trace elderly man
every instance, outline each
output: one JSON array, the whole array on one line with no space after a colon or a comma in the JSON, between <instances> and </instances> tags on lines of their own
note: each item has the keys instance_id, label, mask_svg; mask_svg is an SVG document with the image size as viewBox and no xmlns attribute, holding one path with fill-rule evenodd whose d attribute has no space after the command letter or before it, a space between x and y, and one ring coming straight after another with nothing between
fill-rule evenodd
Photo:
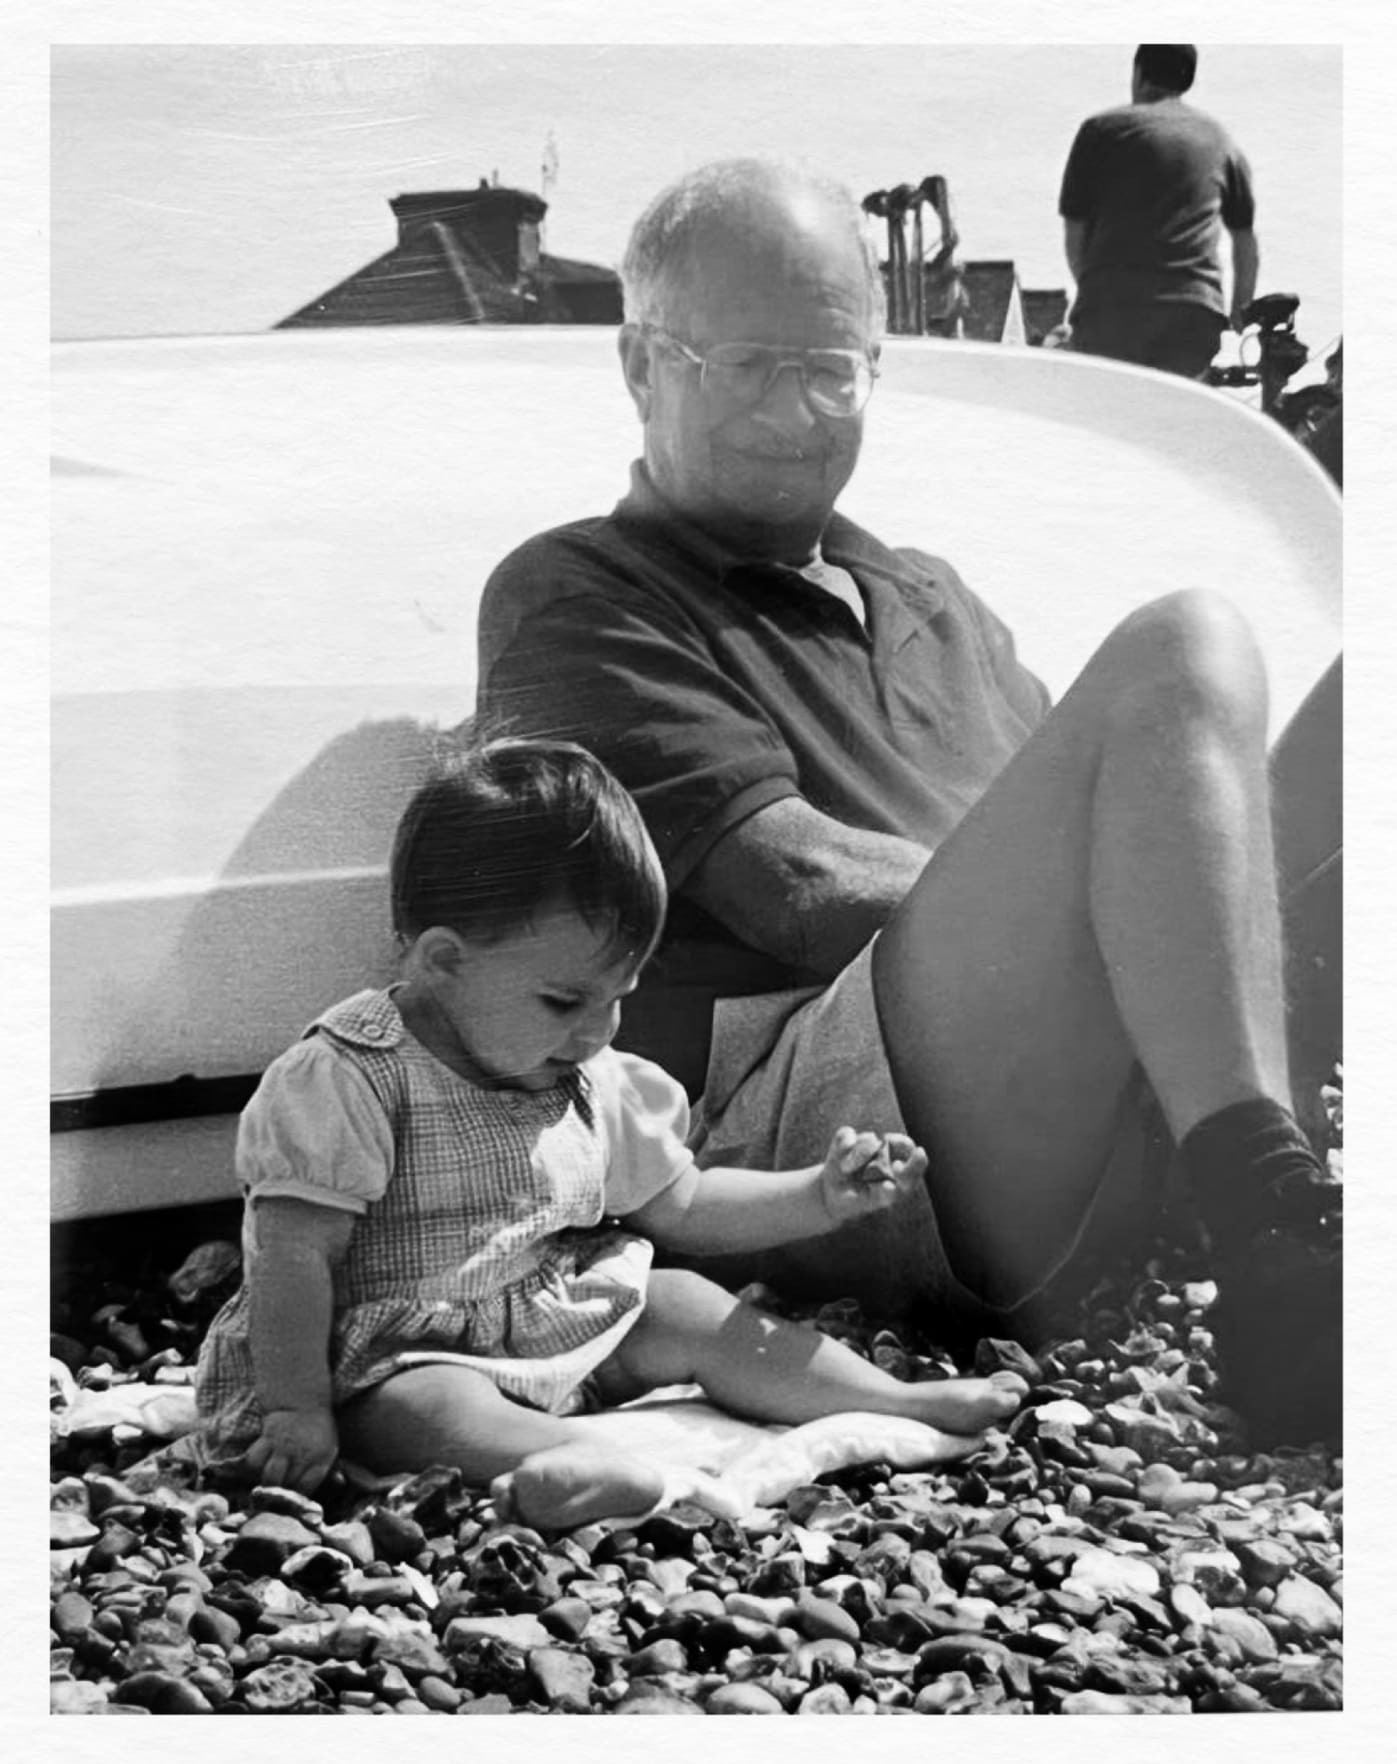
<instances>
[{"instance_id":1,"label":"elderly man","mask_svg":"<svg viewBox=\"0 0 1397 1764\"><path fill-rule=\"evenodd\" d=\"M668 1065L699 1100L692 1136L699 1160L784 1168L810 1159L840 1121L905 1129L930 1152L927 1193L878 1222L728 1270L808 1292L853 1293L884 1314L915 1308L1030 1337L1082 1245L1147 1221L1171 1147L1177 1146L1220 1261L1233 1390L1263 1436L1307 1438L1338 1426L1339 1266L1285 1222L1311 1208L1317 1163L1290 1110L1265 732L1266 682L1252 636L1225 601L1185 592L1140 608L1110 636L1057 707L1018 659L1009 632L940 559L887 548L834 510L857 461L883 317L880 278L855 202L841 188L759 161L707 166L659 195L636 226L626 256L621 361L645 440L629 493L613 513L540 534L501 563L480 611L480 713L491 723L576 738L599 752L637 796L666 867L673 898L665 939L625 1017L622 1042Z\"/></svg>"}]
</instances>

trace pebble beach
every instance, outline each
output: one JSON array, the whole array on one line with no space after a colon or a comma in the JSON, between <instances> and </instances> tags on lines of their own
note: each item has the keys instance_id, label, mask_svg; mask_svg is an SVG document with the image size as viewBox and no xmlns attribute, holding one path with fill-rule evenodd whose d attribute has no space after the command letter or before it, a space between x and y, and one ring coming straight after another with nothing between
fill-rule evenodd
<instances>
[{"instance_id":1,"label":"pebble beach","mask_svg":"<svg viewBox=\"0 0 1397 1764\"><path fill-rule=\"evenodd\" d=\"M968 1458L912 1472L874 1463L828 1475L737 1523L684 1503L641 1520L549 1535L499 1520L485 1494L443 1468L367 1493L334 1477L314 1500L285 1489L208 1490L138 1425L69 1431L56 1405L51 1425L51 1708L67 1714L1017 1714L1278 1712L1343 1707L1343 1459L1320 1443L1252 1451L1238 1417L1222 1403L1208 1316L1218 1294L1196 1242L1166 1229L1144 1270L1101 1268L1056 1337L1034 1352L988 1337L952 1356L912 1326L867 1317L849 1300L796 1312L766 1292L751 1296L845 1340L902 1378L1012 1368L1031 1385L1023 1410ZM219 1238L190 1254L164 1248L113 1265L111 1249L86 1247L56 1278L53 1352L78 1388L189 1383L203 1328L237 1276L236 1249ZM1337 1206L1343 1154L1328 1153Z\"/></svg>"}]
</instances>

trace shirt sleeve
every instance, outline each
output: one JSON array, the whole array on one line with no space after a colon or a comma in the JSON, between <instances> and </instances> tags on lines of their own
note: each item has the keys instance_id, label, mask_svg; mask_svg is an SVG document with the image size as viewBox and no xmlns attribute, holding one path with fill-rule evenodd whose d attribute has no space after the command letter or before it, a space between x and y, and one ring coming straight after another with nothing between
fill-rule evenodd
<instances>
[{"instance_id":1,"label":"shirt sleeve","mask_svg":"<svg viewBox=\"0 0 1397 1764\"><path fill-rule=\"evenodd\" d=\"M236 1147L236 1173L248 1198L291 1197L361 1214L384 1193L393 1168L392 1126L365 1076L322 1037L313 1035L293 1045L270 1066L240 1119Z\"/></svg>"},{"instance_id":2,"label":"shirt sleeve","mask_svg":"<svg viewBox=\"0 0 1397 1764\"><path fill-rule=\"evenodd\" d=\"M491 732L573 739L596 753L636 798L674 891L726 831L768 803L799 792L797 764L776 725L754 697L722 669L702 632L677 608L618 573L608 578L605 558L580 559L546 536L502 563L487 586L480 615L479 721ZM545 599L533 588L540 574L553 585ZM536 601L521 613L517 602Z\"/></svg>"},{"instance_id":3,"label":"shirt sleeve","mask_svg":"<svg viewBox=\"0 0 1397 1764\"><path fill-rule=\"evenodd\" d=\"M604 1203L607 1214L622 1217L639 1209L694 1167L695 1161L685 1142L689 1121L688 1101L681 1086L657 1065L640 1057L611 1050L597 1064L597 1081L606 1128L608 1152Z\"/></svg>"},{"instance_id":4,"label":"shirt sleeve","mask_svg":"<svg viewBox=\"0 0 1397 1764\"><path fill-rule=\"evenodd\" d=\"M1092 120L1088 119L1079 128L1068 155L1061 184L1058 208L1060 216L1065 219L1082 220L1090 219L1095 207L1096 132Z\"/></svg>"}]
</instances>

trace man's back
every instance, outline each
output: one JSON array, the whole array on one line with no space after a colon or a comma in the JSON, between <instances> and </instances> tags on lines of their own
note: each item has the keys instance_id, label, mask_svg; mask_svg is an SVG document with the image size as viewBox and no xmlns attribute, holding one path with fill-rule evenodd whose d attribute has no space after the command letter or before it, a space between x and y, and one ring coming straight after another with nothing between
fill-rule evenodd
<instances>
[{"instance_id":1,"label":"man's back","mask_svg":"<svg viewBox=\"0 0 1397 1764\"><path fill-rule=\"evenodd\" d=\"M1219 224L1235 231L1252 226L1254 210L1249 166L1222 125L1175 97L1121 106L1089 118L1079 129L1064 174L1059 207L1064 218L1086 223L1085 256L1077 282L1082 310L1113 303L1190 303L1226 315L1219 244Z\"/></svg>"}]
</instances>

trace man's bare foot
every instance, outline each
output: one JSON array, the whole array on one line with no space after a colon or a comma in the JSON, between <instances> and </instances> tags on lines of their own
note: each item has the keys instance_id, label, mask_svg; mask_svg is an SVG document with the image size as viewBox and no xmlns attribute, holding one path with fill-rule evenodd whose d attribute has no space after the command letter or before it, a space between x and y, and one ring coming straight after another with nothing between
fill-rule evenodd
<instances>
[{"instance_id":1,"label":"man's bare foot","mask_svg":"<svg viewBox=\"0 0 1397 1764\"><path fill-rule=\"evenodd\" d=\"M653 1465L597 1446L571 1443L545 1449L527 1456L514 1471L497 1476L490 1485L491 1498L501 1519L518 1521L543 1530L568 1530L602 1518L642 1514L654 1507L664 1493L664 1475Z\"/></svg>"},{"instance_id":2,"label":"man's bare foot","mask_svg":"<svg viewBox=\"0 0 1397 1764\"><path fill-rule=\"evenodd\" d=\"M907 1388L915 1394L914 1418L950 1433L971 1434L1006 1421L1017 1412L1029 1388L1022 1376L1002 1369L986 1377L969 1377L918 1383Z\"/></svg>"}]
</instances>

